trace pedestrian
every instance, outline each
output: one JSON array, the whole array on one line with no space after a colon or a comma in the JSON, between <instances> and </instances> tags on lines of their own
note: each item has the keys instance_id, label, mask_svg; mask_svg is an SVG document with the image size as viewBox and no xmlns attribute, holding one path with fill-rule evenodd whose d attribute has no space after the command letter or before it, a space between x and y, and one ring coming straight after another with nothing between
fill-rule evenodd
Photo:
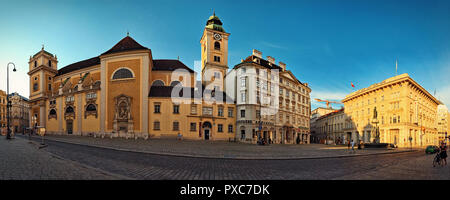
<instances>
[{"instance_id":1,"label":"pedestrian","mask_svg":"<svg viewBox=\"0 0 450 200\"><path fill-rule=\"evenodd\" d=\"M441 148L440 155L441 159L443 159L445 164L444 165L448 164L447 163L446 159L447 155L447 148L445 144L443 143L441 144Z\"/></svg>"},{"instance_id":2,"label":"pedestrian","mask_svg":"<svg viewBox=\"0 0 450 200\"><path fill-rule=\"evenodd\" d=\"M354 145L355 147L355 143L352 139L351 144L353 154L355 152Z\"/></svg>"},{"instance_id":3,"label":"pedestrian","mask_svg":"<svg viewBox=\"0 0 450 200\"><path fill-rule=\"evenodd\" d=\"M349 149L350 151L350 147L351 145L349 140L347 140L348 151Z\"/></svg>"}]
</instances>

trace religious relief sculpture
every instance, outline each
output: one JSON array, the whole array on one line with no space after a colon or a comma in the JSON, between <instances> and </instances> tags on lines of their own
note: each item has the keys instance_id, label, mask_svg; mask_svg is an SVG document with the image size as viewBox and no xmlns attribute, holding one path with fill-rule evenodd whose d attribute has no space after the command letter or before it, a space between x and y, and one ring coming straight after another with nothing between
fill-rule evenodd
<instances>
[{"instance_id":1,"label":"religious relief sculpture","mask_svg":"<svg viewBox=\"0 0 450 200\"><path fill-rule=\"evenodd\" d=\"M115 98L115 111L114 115L113 128L115 132L120 134L123 133L133 133L133 120L131 116L131 111L132 97L127 96L122 94L116 97Z\"/></svg>"},{"instance_id":2,"label":"religious relief sculpture","mask_svg":"<svg viewBox=\"0 0 450 200\"><path fill-rule=\"evenodd\" d=\"M121 102L118 107L119 111L119 115L118 119L125 120L129 119L129 111L128 104L125 102Z\"/></svg>"}]
</instances>

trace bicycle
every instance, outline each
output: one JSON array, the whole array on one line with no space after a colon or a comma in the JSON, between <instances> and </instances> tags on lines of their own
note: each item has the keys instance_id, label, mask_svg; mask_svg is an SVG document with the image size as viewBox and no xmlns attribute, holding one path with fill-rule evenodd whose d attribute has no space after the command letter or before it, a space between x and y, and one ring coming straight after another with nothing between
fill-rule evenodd
<instances>
[{"instance_id":1,"label":"bicycle","mask_svg":"<svg viewBox=\"0 0 450 200\"><path fill-rule=\"evenodd\" d=\"M436 164L440 166L442 166L442 159L440 155L440 152L437 152L436 155L433 160L433 167L437 166L436 165Z\"/></svg>"}]
</instances>

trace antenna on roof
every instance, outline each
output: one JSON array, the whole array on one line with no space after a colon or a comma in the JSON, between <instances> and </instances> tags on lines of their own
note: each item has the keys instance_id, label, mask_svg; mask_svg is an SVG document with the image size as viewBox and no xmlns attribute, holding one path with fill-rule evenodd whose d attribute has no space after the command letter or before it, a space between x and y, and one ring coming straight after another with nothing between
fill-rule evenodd
<instances>
[{"instance_id":1,"label":"antenna on roof","mask_svg":"<svg viewBox=\"0 0 450 200\"><path fill-rule=\"evenodd\" d=\"M129 32L127 28L127 36L129 36Z\"/></svg>"},{"instance_id":2,"label":"antenna on roof","mask_svg":"<svg viewBox=\"0 0 450 200\"><path fill-rule=\"evenodd\" d=\"M181 57L177 56L177 59L180 60L180 58Z\"/></svg>"}]
</instances>

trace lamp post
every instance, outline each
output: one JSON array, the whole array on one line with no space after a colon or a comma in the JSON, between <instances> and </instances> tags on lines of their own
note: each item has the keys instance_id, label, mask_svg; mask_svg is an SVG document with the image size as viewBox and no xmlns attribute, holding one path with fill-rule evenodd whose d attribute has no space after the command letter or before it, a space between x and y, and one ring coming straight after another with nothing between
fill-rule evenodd
<instances>
[{"instance_id":1,"label":"lamp post","mask_svg":"<svg viewBox=\"0 0 450 200\"><path fill-rule=\"evenodd\" d=\"M14 66L13 71L14 72L16 72L15 64L11 62L10 61L7 65L7 132L6 139L11 139L10 121L10 108L11 106L9 98L9 65L12 64Z\"/></svg>"}]
</instances>

